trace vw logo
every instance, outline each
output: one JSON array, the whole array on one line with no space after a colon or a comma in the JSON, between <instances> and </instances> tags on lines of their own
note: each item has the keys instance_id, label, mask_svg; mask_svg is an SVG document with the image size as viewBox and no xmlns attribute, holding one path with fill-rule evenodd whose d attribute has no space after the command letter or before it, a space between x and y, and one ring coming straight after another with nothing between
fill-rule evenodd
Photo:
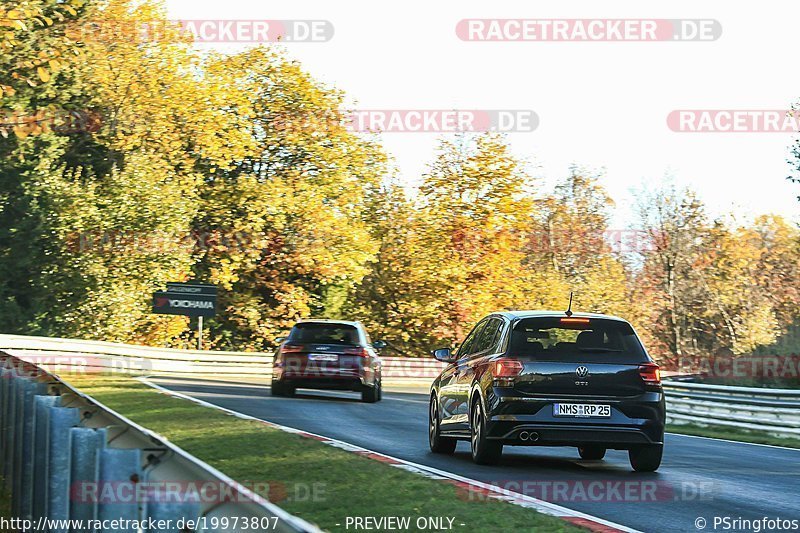
<instances>
[{"instance_id":1,"label":"vw logo","mask_svg":"<svg viewBox=\"0 0 800 533\"><path fill-rule=\"evenodd\" d=\"M578 368L577 366L576 372L577 376L582 378L587 376L589 372L587 367L583 366L579 366Z\"/></svg>"}]
</instances>

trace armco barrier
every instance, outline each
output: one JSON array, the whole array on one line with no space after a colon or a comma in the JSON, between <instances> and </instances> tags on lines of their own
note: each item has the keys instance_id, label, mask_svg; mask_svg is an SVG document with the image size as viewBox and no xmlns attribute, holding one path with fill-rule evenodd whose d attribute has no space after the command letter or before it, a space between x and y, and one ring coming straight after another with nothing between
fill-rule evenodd
<instances>
[{"instance_id":1,"label":"armco barrier","mask_svg":"<svg viewBox=\"0 0 800 533\"><path fill-rule=\"evenodd\" d=\"M105 342L0 334L0 349L12 355L39 365L56 374L78 367L87 372L111 371L136 375L167 374L206 374L236 376L271 377L273 354L260 352L227 352L167 349ZM415 384L431 382L446 365L432 358L383 357L383 381L406 382Z\"/></svg>"},{"instance_id":2,"label":"armco barrier","mask_svg":"<svg viewBox=\"0 0 800 533\"><path fill-rule=\"evenodd\" d=\"M782 437L796 437L800 435L800 390L738 387L695 383L679 381L664 382L667 401L668 421L678 424L689 423L763 431Z\"/></svg>"},{"instance_id":3,"label":"armco barrier","mask_svg":"<svg viewBox=\"0 0 800 533\"><path fill-rule=\"evenodd\" d=\"M263 376L272 374L272 354L253 352L220 352L170 349L106 342L0 334L0 349L12 355L39 365L57 374L60 368L66 371L70 368L81 367L87 372L115 371L119 373L140 374L163 373L245 375Z\"/></svg>"},{"instance_id":4,"label":"armco barrier","mask_svg":"<svg viewBox=\"0 0 800 533\"><path fill-rule=\"evenodd\" d=\"M5 490L11 493L13 518L30 521L28 530L59 532L78 530L78 525L57 524L55 520L132 521L126 524L108 522L102 531L133 531L131 524L161 524L145 531L237 531L270 530L285 532L318 532L316 527L287 513L264 498L178 448L159 435L138 425L76 390L40 368L0 351L0 466ZM189 520L199 527L189 527Z\"/></svg>"},{"instance_id":5,"label":"armco barrier","mask_svg":"<svg viewBox=\"0 0 800 533\"><path fill-rule=\"evenodd\" d=\"M272 353L198 351L167 349L103 342L10 335L0 335L0 348L13 355L38 364L58 375L60 367L69 367L77 359L85 360L87 372L113 369L117 372L142 375L151 374L237 376L268 379L272 371ZM669 421L679 424L690 423L767 431L778 436L800 436L800 391L758 388L733 387L664 380L664 387L667 397ZM446 365L431 358L383 357L383 381L424 386L429 384Z\"/></svg>"}]
</instances>

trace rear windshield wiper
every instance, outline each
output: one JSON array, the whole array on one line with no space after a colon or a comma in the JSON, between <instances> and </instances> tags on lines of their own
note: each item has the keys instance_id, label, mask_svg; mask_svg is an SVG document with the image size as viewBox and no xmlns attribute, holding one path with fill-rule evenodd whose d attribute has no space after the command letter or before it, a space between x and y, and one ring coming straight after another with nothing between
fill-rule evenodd
<instances>
[{"instance_id":1,"label":"rear windshield wiper","mask_svg":"<svg viewBox=\"0 0 800 533\"><path fill-rule=\"evenodd\" d=\"M599 347L591 348L593 347L579 347L578 350L586 352L622 352L625 350L611 348Z\"/></svg>"}]
</instances>

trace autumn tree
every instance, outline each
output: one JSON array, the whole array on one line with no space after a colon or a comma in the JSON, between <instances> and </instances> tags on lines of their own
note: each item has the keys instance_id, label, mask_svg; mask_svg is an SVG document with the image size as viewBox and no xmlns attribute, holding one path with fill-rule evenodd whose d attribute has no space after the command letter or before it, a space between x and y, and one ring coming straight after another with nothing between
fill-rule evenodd
<instances>
[{"instance_id":1,"label":"autumn tree","mask_svg":"<svg viewBox=\"0 0 800 533\"><path fill-rule=\"evenodd\" d=\"M539 209L532 221L535 229L531 234L527 250L527 262L538 272L548 274L551 287L560 289L559 293L553 294L555 308L563 308L570 292L575 292L575 308L585 311L624 314L628 309L626 273L622 261L613 253L609 240L609 219L614 203L600 182L601 175L579 167L572 167L567 177L558 183L552 193L547 193L538 199Z\"/></svg>"},{"instance_id":2,"label":"autumn tree","mask_svg":"<svg viewBox=\"0 0 800 533\"><path fill-rule=\"evenodd\" d=\"M356 293L357 308L353 311L401 353L420 356L436 345L460 341L472 323L488 312L505 308L522 307L539 297L536 274L526 270L524 248L531 215L534 208L530 178L522 161L513 156L503 138L495 135L483 134L440 141L436 156L424 175L417 195L408 198L398 186L387 187L374 210L370 226L379 246L377 257Z\"/></svg>"},{"instance_id":3,"label":"autumn tree","mask_svg":"<svg viewBox=\"0 0 800 533\"><path fill-rule=\"evenodd\" d=\"M178 36L166 43L132 41L111 35L111 39L82 42L84 61L68 64L29 94L18 91L14 98L28 98L20 106L55 98L62 108L90 110L102 119L91 128L11 136L1 143L0 186L5 199L1 239L8 254L0 257L2 280L0 311L13 331L161 344L170 342L185 330L185 318L151 315L148 296L165 282L191 278L195 246L187 239L201 203L198 191L204 176L198 168L231 159L236 127L222 110L225 97L198 78L191 66L201 61L187 40ZM81 23L96 19L121 22L164 19L163 12L149 4L120 1L84 6Z\"/></svg>"},{"instance_id":4,"label":"autumn tree","mask_svg":"<svg viewBox=\"0 0 800 533\"><path fill-rule=\"evenodd\" d=\"M637 288L635 300L647 306L641 311L649 314L650 334L655 342L653 347L673 364L685 355L696 353L691 344L691 319L696 309L705 307L706 299L695 269L703 255L702 242L706 239L709 228L704 206L691 191L678 189L671 183L657 189L639 191L637 210L641 226L648 234L651 247L643 251L643 265L634 283Z\"/></svg>"},{"instance_id":5,"label":"autumn tree","mask_svg":"<svg viewBox=\"0 0 800 533\"><path fill-rule=\"evenodd\" d=\"M415 356L426 354L433 346L452 341L452 332L441 320L445 302L451 289L452 276L448 266L450 251L444 242L429 229L434 222L430 211L420 208L406 190L396 182L389 182L370 200L369 227L373 240L378 244L377 253L369 265L368 273L352 292L345 309L346 315L362 320L374 337L387 341L393 354Z\"/></svg>"},{"instance_id":6,"label":"autumn tree","mask_svg":"<svg viewBox=\"0 0 800 533\"><path fill-rule=\"evenodd\" d=\"M80 45L69 37L67 30L70 24L83 13L84 0L24 0L20 1L6 0L0 7L0 103L6 112L11 98L22 91L24 97L41 96L42 91L30 91L50 81L52 77L81 54ZM26 123L5 124L24 132ZM8 133L8 129L0 129L0 134ZM37 126L28 124L33 129Z\"/></svg>"},{"instance_id":7,"label":"autumn tree","mask_svg":"<svg viewBox=\"0 0 800 533\"><path fill-rule=\"evenodd\" d=\"M379 186L386 171L384 154L373 142L348 131L344 113L344 94L317 82L296 63L266 48L257 48L231 57L217 57L207 65L207 74L225 82L224 93L236 95L226 111L247 121L238 127L248 138L248 148L222 165L210 166L202 191L203 211L194 223L197 230L225 236L227 240L207 248L196 269L200 276L224 288L222 302L224 314L211 329L221 345L264 349L273 345L273 339L300 318L312 316L338 317L344 296L362 279L377 249L366 226L366 200Z\"/></svg>"}]
</instances>

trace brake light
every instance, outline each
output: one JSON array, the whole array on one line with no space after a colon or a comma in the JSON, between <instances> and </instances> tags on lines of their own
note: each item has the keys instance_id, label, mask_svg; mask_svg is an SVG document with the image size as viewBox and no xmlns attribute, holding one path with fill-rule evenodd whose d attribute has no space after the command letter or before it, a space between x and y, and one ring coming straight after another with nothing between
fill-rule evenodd
<instances>
[{"instance_id":1,"label":"brake light","mask_svg":"<svg viewBox=\"0 0 800 533\"><path fill-rule=\"evenodd\" d=\"M305 350L305 346L301 345L288 344L284 344L280 350L281 354L297 353L301 352Z\"/></svg>"},{"instance_id":2,"label":"brake light","mask_svg":"<svg viewBox=\"0 0 800 533\"><path fill-rule=\"evenodd\" d=\"M355 355L361 357L367 358L369 355L366 349L362 347L355 348L346 348L343 353L347 355Z\"/></svg>"},{"instance_id":3,"label":"brake light","mask_svg":"<svg viewBox=\"0 0 800 533\"><path fill-rule=\"evenodd\" d=\"M495 361L494 376L496 378L501 378L514 377L520 374L523 369L523 365L521 361L515 359L503 358Z\"/></svg>"},{"instance_id":4,"label":"brake light","mask_svg":"<svg viewBox=\"0 0 800 533\"><path fill-rule=\"evenodd\" d=\"M560 321L561 323L570 324L588 324L590 323L590 319L586 318L561 318Z\"/></svg>"},{"instance_id":5,"label":"brake light","mask_svg":"<svg viewBox=\"0 0 800 533\"><path fill-rule=\"evenodd\" d=\"M658 386L662 384L661 383L660 369L658 365L651 363L652 364L643 365L639 366L639 372L642 379L647 385L654 385Z\"/></svg>"}]
</instances>

